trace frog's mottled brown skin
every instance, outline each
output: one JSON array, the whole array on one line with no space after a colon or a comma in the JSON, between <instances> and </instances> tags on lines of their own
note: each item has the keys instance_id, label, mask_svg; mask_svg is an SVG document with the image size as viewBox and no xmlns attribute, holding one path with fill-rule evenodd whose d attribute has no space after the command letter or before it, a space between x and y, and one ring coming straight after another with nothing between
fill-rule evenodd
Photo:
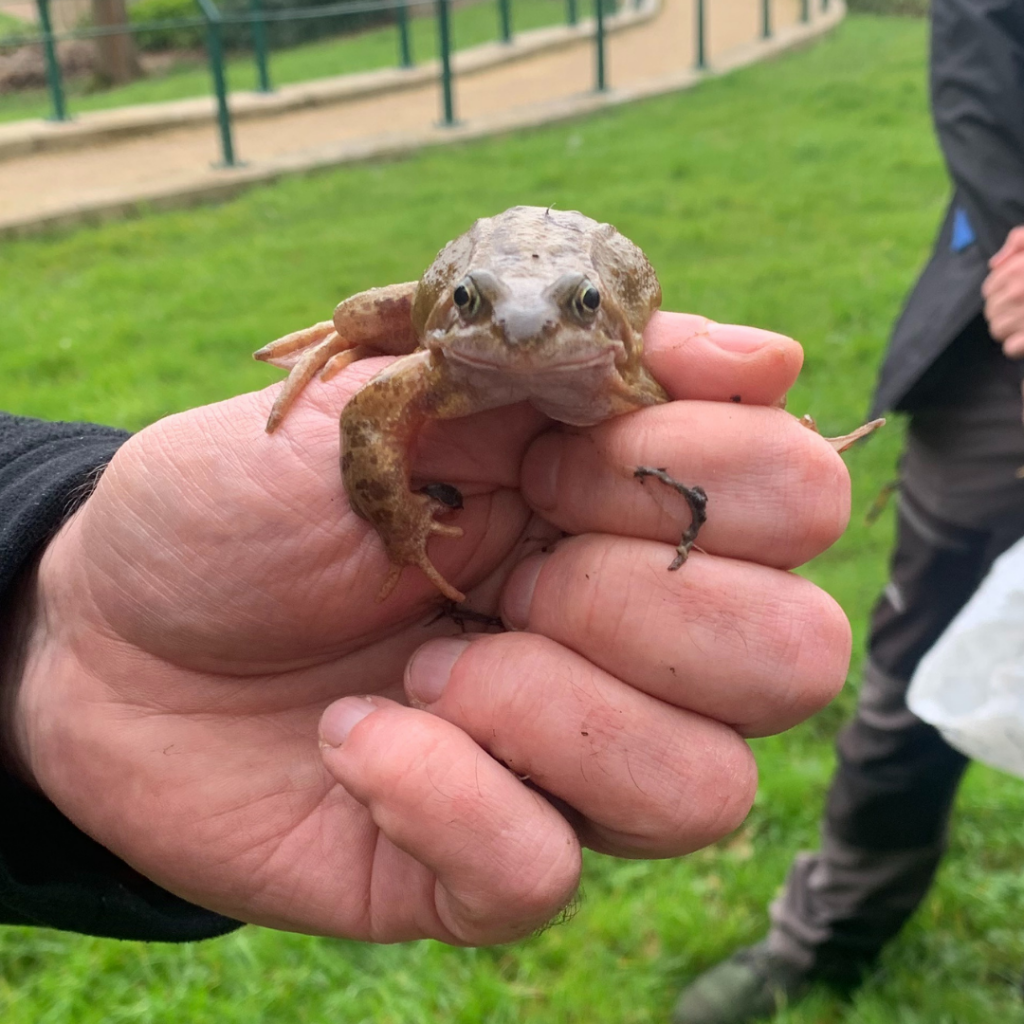
<instances>
[{"instance_id":1,"label":"frog's mottled brown skin","mask_svg":"<svg viewBox=\"0 0 1024 1024\"><path fill-rule=\"evenodd\" d=\"M255 357L292 370L269 417L267 431L275 429L302 388L317 374L326 379L356 359L380 353L403 355L352 397L341 415L342 474L352 509L372 523L384 542L392 567L379 595L382 600L393 589L404 565L418 565L448 598L461 602L465 597L438 573L425 552L431 534L458 537L462 530L436 520L451 507L433 495L410 491L409 451L424 421L451 419L525 400L558 421L583 427L635 409L667 401L667 394L642 366L642 332L662 298L657 276L641 250L608 224L600 224L579 213L518 206L492 218L478 220L470 230L444 247L420 281L369 290L339 304L332 320L281 338L255 353ZM693 538L679 547L684 558Z\"/></svg>"}]
</instances>

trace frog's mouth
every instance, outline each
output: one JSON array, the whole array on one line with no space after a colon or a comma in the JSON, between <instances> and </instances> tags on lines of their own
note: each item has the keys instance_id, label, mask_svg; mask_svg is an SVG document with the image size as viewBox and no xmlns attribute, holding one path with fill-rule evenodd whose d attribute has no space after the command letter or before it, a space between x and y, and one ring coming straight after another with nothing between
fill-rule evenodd
<instances>
[{"instance_id":1,"label":"frog's mouth","mask_svg":"<svg viewBox=\"0 0 1024 1024\"><path fill-rule=\"evenodd\" d=\"M551 359L535 352L511 352L506 359L488 358L478 352L469 352L452 349L447 350L446 357L478 369L492 370L515 374L532 375L539 373L550 372L554 373L571 372L595 368L615 363L615 352L613 348L605 348L597 352L592 352L562 359Z\"/></svg>"}]
</instances>

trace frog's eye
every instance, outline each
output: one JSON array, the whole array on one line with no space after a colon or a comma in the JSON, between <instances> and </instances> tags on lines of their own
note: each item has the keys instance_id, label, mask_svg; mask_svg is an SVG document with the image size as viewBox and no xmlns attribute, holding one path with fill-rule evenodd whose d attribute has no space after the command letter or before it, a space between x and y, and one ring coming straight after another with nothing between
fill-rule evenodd
<instances>
[{"instance_id":1,"label":"frog's eye","mask_svg":"<svg viewBox=\"0 0 1024 1024\"><path fill-rule=\"evenodd\" d=\"M575 303L577 311L581 316L590 317L596 312L600 305L601 298L598 290L589 280L583 280L576 294Z\"/></svg>"},{"instance_id":2,"label":"frog's eye","mask_svg":"<svg viewBox=\"0 0 1024 1024\"><path fill-rule=\"evenodd\" d=\"M474 314L480 305L480 296L472 280L468 276L456 286L452 294L453 302L460 311L468 316Z\"/></svg>"}]
</instances>

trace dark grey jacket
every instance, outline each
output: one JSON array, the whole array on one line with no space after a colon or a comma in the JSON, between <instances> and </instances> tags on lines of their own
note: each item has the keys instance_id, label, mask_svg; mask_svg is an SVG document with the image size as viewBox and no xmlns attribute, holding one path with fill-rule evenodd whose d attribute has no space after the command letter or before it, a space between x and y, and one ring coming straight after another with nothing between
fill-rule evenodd
<instances>
[{"instance_id":1,"label":"dark grey jacket","mask_svg":"<svg viewBox=\"0 0 1024 1024\"><path fill-rule=\"evenodd\" d=\"M921 379L984 307L980 289L987 272L987 260L1001 247L1011 228L1024 224L1024 0L933 0L931 20L931 102L939 141L955 190L930 260L908 298L895 328L874 396L872 417L888 409L912 409L922 401Z\"/></svg>"},{"instance_id":2,"label":"dark grey jacket","mask_svg":"<svg viewBox=\"0 0 1024 1024\"><path fill-rule=\"evenodd\" d=\"M39 925L117 938L180 941L221 935L239 924L186 902L146 879L74 826L52 803L9 771L4 751L0 749L0 924ZM0 652L11 620L15 580L87 494L97 474L129 436L122 431L86 424L45 422L0 414ZM9 681L0 677L0 714L7 711Z\"/></svg>"}]
</instances>

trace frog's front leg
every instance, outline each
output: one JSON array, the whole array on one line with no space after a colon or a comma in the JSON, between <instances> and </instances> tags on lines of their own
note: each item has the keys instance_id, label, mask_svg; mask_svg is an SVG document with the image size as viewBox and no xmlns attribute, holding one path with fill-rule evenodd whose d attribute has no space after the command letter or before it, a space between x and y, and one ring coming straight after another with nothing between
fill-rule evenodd
<instances>
[{"instance_id":1,"label":"frog's front leg","mask_svg":"<svg viewBox=\"0 0 1024 1024\"><path fill-rule=\"evenodd\" d=\"M416 493L410 489L410 453L420 428L429 419L449 419L465 416L484 407L464 390L452 386L444 361L427 351L418 351L394 363L355 394L341 415L341 472L352 509L372 524L383 541L392 566L377 598L382 601L393 590L405 565L417 565L448 599L464 602L466 596L449 584L432 564L425 550L432 534L461 537L462 529L438 522L436 516L451 511L451 503L427 493Z\"/></svg>"},{"instance_id":2,"label":"frog's front leg","mask_svg":"<svg viewBox=\"0 0 1024 1024\"><path fill-rule=\"evenodd\" d=\"M332 321L322 322L279 338L254 353L254 358L291 371L271 411L266 428L268 434L276 429L299 394L316 374L326 381L354 361L375 354L404 355L413 351L418 344L411 320L412 301L417 287L416 281L367 290L350 297L336 307Z\"/></svg>"}]
</instances>

